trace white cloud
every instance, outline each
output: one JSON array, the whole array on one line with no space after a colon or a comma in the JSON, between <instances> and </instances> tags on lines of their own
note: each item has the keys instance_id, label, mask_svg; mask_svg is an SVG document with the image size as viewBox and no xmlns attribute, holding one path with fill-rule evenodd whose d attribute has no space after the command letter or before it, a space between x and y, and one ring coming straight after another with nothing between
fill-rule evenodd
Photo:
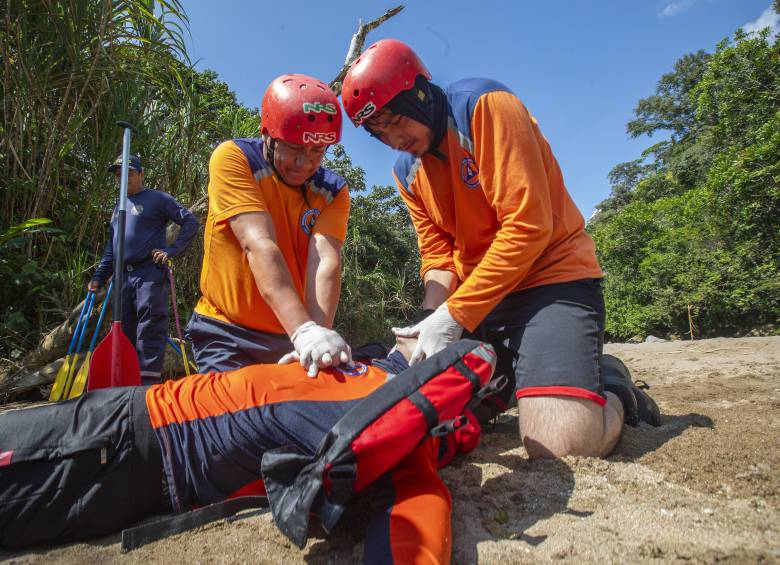
<instances>
[{"instance_id":1,"label":"white cloud","mask_svg":"<svg viewBox=\"0 0 780 565\"><path fill-rule=\"evenodd\" d=\"M661 6L657 14L661 17L672 17L685 10L686 10L695 4L697 0L662 0Z\"/></svg>"},{"instance_id":2,"label":"white cloud","mask_svg":"<svg viewBox=\"0 0 780 565\"><path fill-rule=\"evenodd\" d=\"M771 27L773 35L774 34L780 33L780 16L775 12L773 7L770 5L756 20L745 24L742 27L746 33L755 33L766 27Z\"/></svg>"}]
</instances>

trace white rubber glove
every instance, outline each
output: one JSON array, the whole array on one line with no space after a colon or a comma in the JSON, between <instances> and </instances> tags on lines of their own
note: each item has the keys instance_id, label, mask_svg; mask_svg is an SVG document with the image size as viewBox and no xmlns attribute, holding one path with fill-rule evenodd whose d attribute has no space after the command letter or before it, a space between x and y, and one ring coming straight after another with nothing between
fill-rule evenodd
<instances>
[{"instance_id":1,"label":"white rubber glove","mask_svg":"<svg viewBox=\"0 0 780 565\"><path fill-rule=\"evenodd\" d=\"M395 336L410 338L418 337L418 341L409 363L413 365L433 355L461 337L464 328L451 317L446 302L438 307L431 315L413 326L402 328L391 328Z\"/></svg>"},{"instance_id":2,"label":"white rubber glove","mask_svg":"<svg viewBox=\"0 0 780 565\"><path fill-rule=\"evenodd\" d=\"M308 321L297 328L291 337L292 342L295 350L285 355L279 360L277 364L286 364L298 360L303 368L307 369L308 377L316 377L318 369L351 362L351 348L337 332L319 325L312 321Z\"/></svg>"}]
</instances>

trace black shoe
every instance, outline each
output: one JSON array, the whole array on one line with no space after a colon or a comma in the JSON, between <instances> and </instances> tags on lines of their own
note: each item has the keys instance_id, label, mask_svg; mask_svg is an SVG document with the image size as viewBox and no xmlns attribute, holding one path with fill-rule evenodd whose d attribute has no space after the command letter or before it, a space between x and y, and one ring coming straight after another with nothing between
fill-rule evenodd
<instances>
[{"instance_id":1,"label":"black shoe","mask_svg":"<svg viewBox=\"0 0 780 565\"><path fill-rule=\"evenodd\" d=\"M659 408L653 400L643 389L649 388L648 383L640 382L636 383L632 381L629 371L622 361L612 355L604 354L601 359L601 372L605 390L613 393L620 399L624 409L624 422L628 425L636 427L641 420L657 428L661 422Z\"/></svg>"}]
</instances>

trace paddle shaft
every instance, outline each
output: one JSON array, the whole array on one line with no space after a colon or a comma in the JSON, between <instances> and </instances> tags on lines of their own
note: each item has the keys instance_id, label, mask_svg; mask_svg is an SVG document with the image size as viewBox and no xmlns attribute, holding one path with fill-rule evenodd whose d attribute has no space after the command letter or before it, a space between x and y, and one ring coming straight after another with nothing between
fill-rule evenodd
<instances>
[{"instance_id":1,"label":"paddle shaft","mask_svg":"<svg viewBox=\"0 0 780 565\"><path fill-rule=\"evenodd\" d=\"M114 299L110 334L111 338L110 379L110 386L120 386L124 383L123 374L123 353L122 348L127 346L127 340L124 335L121 324L124 269L124 248L126 217L126 209L128 186L131 133L134 129L132 125L127 122L120 122L116 124L123 128L122 160L120 182L120 193L117 214L117 231L115 235L115 247L114 280L116 287Z\"/></svg>"},{"instance_id":2,"label":"paddle shaft","mask_svg":"<svg viewBox=\"0 0 780 565\"><path fill-rule=\"evenodd\" d=\"M173 264L169 260L168 265L169 279L171 288L171 292L172 308L173 310L178 339L182 342L184 341L183 335L180 324L177 305L176 293L173 272Z\"/></svg>"},{"instance_id":3,"label":"paddle shaft","mask_svg":"<svg viewBox=\"0 0 780 565\"><path fill-rule=\"evenodd\" d=\"M109 283L109 284L102 308L98 319L96 328L91 340L91 342L88 351L90 354L94 349L96 344L99 331L105 314L108 307L109 301L111 296L113 285L113 279Z\"/></svg>"},{"instance_id":4,"label":"paddle shaft","mask_svg":"<svg viewBox=\"0 0 780 565\"><path fill-rule=\"evenodd\" d=\"M129 162L131 135L131 125L119 121L120 126L124 127L120 184L120 194L117 215L117 231L115 235L114 270L114 280L117 286L117 291L114 295L112 322L121 322L122 294L122 289L124 270L124 247L126 216L126 204L128 188Z\"/></svg>"},{"instance_id":5,"label":"paddle shaft","mask_svg":"<svg viewBox=\"0 0 780 565\"><path fill-rule=\"evenodd\" d=\"M78 319L76 326L74 329L73 333L67 353L68 357L73 353L80 329L83 322L84 315L87 308L87 303L89 302L90 294L89 290L83 302L81 310Z\"/></svg>"},{"instance_id":6,"label":"paddle shaft","mask_svg":"<svg viewBox=\"0 0 780 565\"><path fill-rule=\"evenodd\" d=\"M67 399L69 395L75 375L77 374L77 360L82 350L83 342L94 305L94 301L96 293L93 291L89 291L87 301L87 306L75 351L74 350L73 364L69 367L68 374L61 393L60 399Z\"/></svg>"},{"instance_id":7,"label":"paddle shaft","mask_svg":"<svg viewBox=\"0 0 780 565\"><path fill-rule=\"evenodd\" d=\"M90 291L88 294L86 311L84 316L84 320L80 330L80 334L75 351L76 354L80 353L82 348L84 338L94 304L95 292Z\"/></svg>"},{"instance_id":8,"label":"paddle shaft","mask_svg":"<svg viewBox=\"0 0 780 565\"><path fill-rule=\"evenodd\" d=\"M179 319L173 271L173 264L171 260L168 260L168 271L171 290L171 299L177 333L177 335L181 348L179 352L183 361L185 372L189 377L190 374L190 369L188 360L186 354L186 347L181 328Z\"/></svg>"}]
</instances>

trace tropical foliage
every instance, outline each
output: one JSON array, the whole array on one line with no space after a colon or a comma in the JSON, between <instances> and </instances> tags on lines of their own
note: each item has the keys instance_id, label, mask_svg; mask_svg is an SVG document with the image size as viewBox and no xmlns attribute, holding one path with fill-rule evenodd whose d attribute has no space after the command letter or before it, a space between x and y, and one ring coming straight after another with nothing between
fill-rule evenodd
<instances>
[{"instance_id":1,"label":"tropical foliage","mask_svg":"<svg viewBox=\"0 0 780 565\"><path fill-rule=\"evenodd\" d=\"M705 336L745 334L751 331L776 332L780 321L780 44L766 32L749 36L738 30L733 39L722 40L713 54L700 52L680 58L672 72L662 77L654 95L640 101L627 130L632 137L667 132L668 139L650 146L639 159L617 165L610 174L612 193L600 206L588 229L595 238L605 275L609 333L616 339L637 336L690 334Z\"/></svg>"},{"instance_id":2,"label":"tropical foliage","mask_svg":"<svg viewBox=\"0 0 780 565\"><path fill-rule=\"evenodd\" d=\"M336 321L337 328L355 345L371 341L393 342L389 327L404 325L414 318L422 298L422 287L418 273L420 265L415 236L407 211L395 188L390 186L375 186L370 193L353 195L348 235L343 253L345 265L341 299Z\"/></svg>"},{"instance_id":3,"label":"tropical foliage","mask_svg":"<svg viewBox=\"0 0 780 565\"><path fill-rule=\"evenodd\" d=\"M113 124L121 118L135 124L140 134L133 141L133 150L143 155L148 184L168 190L185 204L192 205L204 196L208 157L215 143L229 137L257 131L259 115L239 105L230 90L211 72L197 73L190 68L183 39L188 21L179 0L65 0L57 2L38 0L11 0L0 5L0 56L4 68L0 88L0 230L11 237L0 243L0 322L5 338L0 353L16 357L36 343L41 332L61 321L83 294L86 275L93 267L104 245L106 222L116 199L116 189L105 169L121 149L121 131ZM48 229L30 229L29 218L48 218ZM183 279L191 298L196 287L196 276Z\"/></svg>"}]
</instances>

